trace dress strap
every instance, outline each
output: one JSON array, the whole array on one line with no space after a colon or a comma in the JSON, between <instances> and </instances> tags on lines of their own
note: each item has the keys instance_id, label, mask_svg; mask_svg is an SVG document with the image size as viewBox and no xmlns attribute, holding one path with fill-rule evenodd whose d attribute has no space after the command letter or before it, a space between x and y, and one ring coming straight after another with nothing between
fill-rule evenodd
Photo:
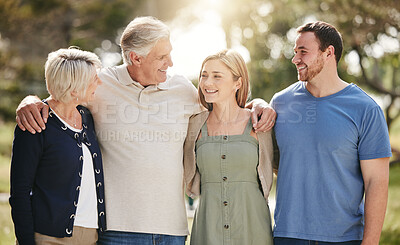
<instances>
[{"instance_id":1,"label":"dress strap","mask_svg":"<svg viewBox=\"0 0 400 245\"><path fill-rule=\"evenodd\" d=\"M251 116L250 117L247 124L245 129L243 135L250 135L251 132L253 127L252 123Z\"/></svg>"},{"instance_id":2,"label":"dress strap","mask_svg":"<svg viewBox=\"0 0 400 245\"><path fill-rule=\"evenodd\" d=\"M201 132L202 137L207 137L208 136L207 123L208 122L205 122L202 127L200 132Z\"/></svg>"}]
</instances>

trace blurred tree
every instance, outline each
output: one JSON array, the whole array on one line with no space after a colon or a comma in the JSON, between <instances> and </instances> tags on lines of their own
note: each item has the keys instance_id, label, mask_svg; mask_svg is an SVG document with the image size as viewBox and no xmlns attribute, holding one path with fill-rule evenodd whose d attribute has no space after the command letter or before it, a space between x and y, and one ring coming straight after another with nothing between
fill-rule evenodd
<instances>
[{"instance_id":1,"label":"blurred tree","mask_svg":"<svg viewBox=\"0 0 400 245\"><path fill-rule=\"evenodd\" d=\"M21 99L28 94L32 93L43 97L47 95L44 84L44 63L49 52L74 45L86 50L95 51L101 57L104 52L113 52L120 53L118 37L124 28L135 16L152 15L164 20L171 19L179 8L189 3L189 0L178 0L173 2L160 0L88 0L84 1L74 0L0 0L0 119L14 120L16 107Z\"/></svg>"}]
</instances>

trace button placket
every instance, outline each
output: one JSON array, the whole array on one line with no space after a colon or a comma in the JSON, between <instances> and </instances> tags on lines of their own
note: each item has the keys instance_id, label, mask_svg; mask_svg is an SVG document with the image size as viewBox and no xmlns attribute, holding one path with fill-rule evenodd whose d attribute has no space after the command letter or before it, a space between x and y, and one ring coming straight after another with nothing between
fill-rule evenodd
<instances>
[{"instance_id":1,"label":"button placket","mask_svg":"<svg viewBox=\"0 0 400 245\"><path fill-rule=\"evenodd\" d=\"M229 159L227 155L227 149L228 145L226 144L225 137L222 137L223 141L222 140L223 144L221 144L221 156L220 161L221 167L222 181L223 179L222 186L222 201L223 214L224 236L224 240L229 238L230 234L229 233L229 220L230 214L229 216L228 197L228 191L229 185L228 178L229 176L227 168L228 161Z\"/></svg>"}]
</instances>

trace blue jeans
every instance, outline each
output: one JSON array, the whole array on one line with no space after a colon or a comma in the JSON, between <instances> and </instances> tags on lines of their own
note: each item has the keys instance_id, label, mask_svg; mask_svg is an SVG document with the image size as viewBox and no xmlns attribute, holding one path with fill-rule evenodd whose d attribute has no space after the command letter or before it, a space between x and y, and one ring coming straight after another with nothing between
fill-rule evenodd
<instances>
[{"instance_id":1,"label":"blue jeans","mask_svg":"<svg viewBox=\"0 0 400 245\"><path fill-rule=\"evenodd\" d=\"M98 238L97 244L100 245L185 245L186 236L177 236L157 234L138 233L130 232L108 231L101 233L100 231Z\"/></svg>"},{"instance_id":2,"label":"blue jeans","mask_svg":"<svg viewBox=\"0 0 400 245\"><path fill-rule=\"evenodd\" d=\"M337 245L360 245L362 241L358 240L353 241L341 242L327 242L315 241L298 239L292 238L274 237L274 245Z\"/></svg>"}]
</instances>

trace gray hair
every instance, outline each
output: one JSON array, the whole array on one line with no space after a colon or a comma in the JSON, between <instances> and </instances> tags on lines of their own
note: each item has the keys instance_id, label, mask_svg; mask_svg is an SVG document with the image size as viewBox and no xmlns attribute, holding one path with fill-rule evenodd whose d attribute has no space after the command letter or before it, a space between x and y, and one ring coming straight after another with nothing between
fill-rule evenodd
<instances>
[{"instance_id":1,"label":"gray hair","mask_svg":"<svg viewBox=\"0 0 400 245\"><path fill-rule=\"evenodd\" d=\"M101 63L97 55L91 52L79 50L74 47L71 47L67 49L60 49L49 54L45 66L45 70L46 86L49 93L55 100L65 103L72 101L71 92L75 91L83 98L90 83L96 79L96 69L101 67Z\"/></svg>"},{"instance_id":2,"label":"gray hair","mask_svg":"<svg viewBox=\"0 0 400 245\"><path fill-rule=\"evenodd\" d=\"M123 60L125 64L131 65L132 63L130 59L130 52L134 52L140 56L146 57L151 50L156 44L159 40L164 39L169 39L170 33L168 27L161 21L154 17L148 16L144 17L138 17L129 23L123 32L120 41L122 52Z\"/></svg>"}]
</instances>

